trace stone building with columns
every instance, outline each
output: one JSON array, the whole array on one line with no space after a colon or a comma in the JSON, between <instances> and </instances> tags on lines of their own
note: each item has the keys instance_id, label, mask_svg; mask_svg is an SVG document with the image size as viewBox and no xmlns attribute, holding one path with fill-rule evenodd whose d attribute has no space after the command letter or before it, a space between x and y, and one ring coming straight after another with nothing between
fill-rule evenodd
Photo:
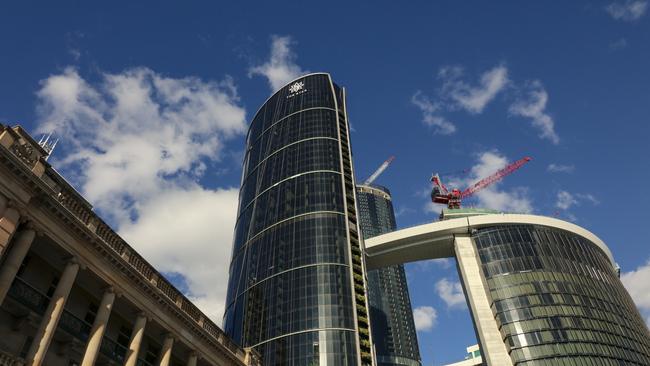
<instances>
[{"instance_id":1,"label":"stone building with columns","mask_svg":"<svg viewBox=\"0 0 650 366\"><path fill-rule=\"evenodd\" d=\"M205 315L93 212L92 206L44 160L48 153L20 127L10 127L0 124L0 366L27 365L67 366L114 365L213 366L230 365L255 366L260 364L258 353L238 347Z\"/></svg>"}]
</instances>

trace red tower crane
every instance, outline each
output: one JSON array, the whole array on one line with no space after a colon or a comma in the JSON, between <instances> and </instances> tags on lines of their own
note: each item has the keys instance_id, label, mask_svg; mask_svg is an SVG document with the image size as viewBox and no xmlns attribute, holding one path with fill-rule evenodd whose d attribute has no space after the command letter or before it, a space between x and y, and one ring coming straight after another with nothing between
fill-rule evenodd
<instances>
[{"instance_id":1,"label":"red tower crane","mask_svg":"<svg viewBox=\"0 0 650 366\"><path fill-rule=\"evenodd\" d=\"M460 208L462 199L470 196L484 188L500 180L518 169L531 160L531 157L525 157L510 164L491 175L478 181L474 184L462 191L456 188L449 191L442 182L439 175L437 173L432 176L431 180L434 185L431 195L432 202L437 203L446 204L449 209L456 209Z\"/></svg>"}]
</instances>

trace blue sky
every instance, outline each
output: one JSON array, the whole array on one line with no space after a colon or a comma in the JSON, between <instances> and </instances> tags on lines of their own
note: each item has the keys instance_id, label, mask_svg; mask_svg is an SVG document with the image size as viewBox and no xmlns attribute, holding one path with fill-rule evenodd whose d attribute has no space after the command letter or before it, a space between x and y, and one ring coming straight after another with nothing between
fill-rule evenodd
<instances>
[{"instance_id":1,"label":"blue sky","mask_svg":"<svg viewBox=\"0 0 650 366\"><path fill-rule=\"evenodd\" d=\"M53 129L62 140L51 160L118 230L157 267L170 274L208 314L220 319L241 163L246 125L275 85L300 72L327 71L347 89L356 175L361 181L391 154L397 158L377 182L391 188L400 228L431 221L438 215L426 198L431 172L471 171L445 177L462 186L519 157L532 156L534 161L471 201L476 205L555 216L576 222L597 234L610 246L624 274L623 278L645 317L650 318L650 245L644 226L648 220L650 104L650 19L647 0L600 1L406 2L222 2L111 2L90 4L82 2L16 2L0 4L0 122L22 125L35 134ZM413 305L418 311L419 341L425 365L440 365L460 358L475 339L466 307L459 298L455 265L448 260L407 265Z\"/></svg>"}]
</instances>

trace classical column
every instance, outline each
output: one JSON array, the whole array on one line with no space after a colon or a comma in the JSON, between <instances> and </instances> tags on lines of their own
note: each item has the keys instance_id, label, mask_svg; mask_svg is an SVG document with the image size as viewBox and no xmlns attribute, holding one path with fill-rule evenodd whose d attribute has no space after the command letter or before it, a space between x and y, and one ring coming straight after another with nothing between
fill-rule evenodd
<instances>
[{"instance_id":1,"label":"classical column","mask_svg":"<svg viewBox=\"0 0 650 366\"><path fill-rule=\"evenodd\" d=\"M488 366L512 366L513 364L500 332L495 318L490 306L490 302L487 291L487 284L483 276L478 252L471 237L467 235L456 235L454 243L455 254L460 275L475 327L479 340L483 361Z\"/></svg>"},{"instance_id":2,"label":"classical column","mask_svg":"<svg viewBox=\"0 0 650 366\"><path fill-rule=\"evenodd\" d=\"M197 353L193 351L189 353L187 362L187 366L195 366L197 365L198 357Z\"/></svg>"},{"instance_id":3,"label":"classical column","mask_svg":"<svg viewBox=\"0 0 650 366\"><path fill-rule=\"evenodd\" d=\"M7 253L7 257L4 263L0 267L0 305L2 304L11 285L23 261L31 246L36 234L33 229L25 229L20 231L19 231L13 240L11 250Z\"/></svg>"},{"instance_id":4,"label":"classical column","mask_svg":"<svg viewBox=\"0 0 650 366\"><path fill-rule=\"evenodd\" d=\"M7 198L0 194L0 258L3 254L8 245L10 240L16 229L19 223L20 215L17 209L11 206Z\"/></svg>"},{"instance_id":5,"label":"classical column","mask_svg":"<svg viewBox=\"0 0 650 366\"><path fill-rule=\"evenodd\" d=\"M110 316L115 298L115 294L112 288L108 288L104 293L94 321L91 329L84 356L82 362L82 366L93 366L98 355L105 331L108 320Z\"/></svg>"},{"instance_id":6,"label":"classical column","mask_svg":"<svg viewBox=\"0 0 650 366\"><path fill-rule=\"evenodd\" d=\"M129 349L128 349L124 366L136 366L139 351L143 337L147 319L144 313L139 313L135 323L133 329L129 343Z\"/></svg>"},{"instance_id":7,"label":"classical column","mask_svg":"<svg viewBox=\"0 0 650 366\"><path fill-rule=\"evenodd\" d=\"M167 333L165 337L162 347L159 366L169 366L170 364L172 352L172 348L174 340L171 334Z\"/></svg>"},{"instance_id":8,"label":"classical column","mask_svg":"<svg viewBox=\"0 0 650 366\"><path fill-rule=\"evenodd\" d=\"M41 366L48 349L64 308L80 266L76 260L71 260L66 266L63 272L45 312L26 357L28 365L35 366Z\"/></svg>"}]
</instances>

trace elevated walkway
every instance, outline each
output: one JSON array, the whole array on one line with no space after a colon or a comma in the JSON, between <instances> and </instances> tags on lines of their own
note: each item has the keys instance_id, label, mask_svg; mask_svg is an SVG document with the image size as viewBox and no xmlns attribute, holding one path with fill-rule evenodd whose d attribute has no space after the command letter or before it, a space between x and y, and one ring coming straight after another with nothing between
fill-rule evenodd
<instances>
[{"instance_id":1,"label":"elevated walkway","mask_svg":"<svg viewBox=\"0 0 650 366\"><path fill-rule=\"evenodd\" d=\"M454 257L454 236L459 235L469 235L473 229L491 226L526 224L544 226L563 230L577 234L589 240L602 249L610 260L614 268L617 268L610 250L601 239L589 231L577 225L558 219L543 216L523 214L484 214L480 215L449 219L399 230L365 240L366 256L366 264L368 269L375 269L387 266L422 260Z\"/></svg>"}]
</instances>

